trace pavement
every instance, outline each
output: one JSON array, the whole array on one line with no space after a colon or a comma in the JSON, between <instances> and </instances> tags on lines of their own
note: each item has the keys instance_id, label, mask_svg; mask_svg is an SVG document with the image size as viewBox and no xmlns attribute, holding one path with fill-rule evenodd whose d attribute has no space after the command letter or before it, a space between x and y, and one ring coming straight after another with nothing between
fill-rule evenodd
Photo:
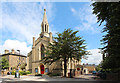
<instances>
[{"instance_id":1,"label":"pavement","mask_svg":"<svg viewBox=\"0 0 120 83\"><path fill-rule=\"evenodd\" d=\"M50 77L46 75L40 76L31 76L33 75L29 76L20 76L20 78L14 78L14 75L6 75L8 76L4 76L0 77L2 78L2 81L69 81L67 80L72 81L77 81L84 80L82 81L86 80L90 80L88 78L84 79L85 78L81 78L81 79L77 77L75 78L66 78L59 76Z\"/></svg>"},{"instance_id":2,"label":"pavement","mask_svg":"<svg viewBox=\"0 0 120 83\"><path fill-rule=\"evenodd\" d=\"M2 80L2 82L0 83L35 83L33 82L38 83L46 83L50 82L48 83L53 82L51 83L56 82L54 83L58 82L61 83L65 82L69 82L69 83L74 81L74 82L89 83L98 83L98 81L101 81L99 83L107 83L102 80L100 80L94 79L97 77L93 75L83 75L77 76L73 78L65 78L60 76L56 76L50 77L46 75L40 76L32 76L34 75L28 76L20 76L20 78L14 78L14 75L5 75L7 76L2 76L0 77ZM112 83L114 82L110 82L108 83ZM115 83L117 83L116 81Z\"/></svg>"}]
</instances>

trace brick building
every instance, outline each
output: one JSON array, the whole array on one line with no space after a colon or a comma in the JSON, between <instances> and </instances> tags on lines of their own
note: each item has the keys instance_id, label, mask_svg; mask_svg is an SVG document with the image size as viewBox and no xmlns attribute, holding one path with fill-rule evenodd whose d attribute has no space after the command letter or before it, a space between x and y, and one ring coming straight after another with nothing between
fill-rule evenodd
<instances>
[{"instance_id":1,"label":"brick building","mask_svg":"<svg viewBox=\"0 0 120 83\"><path fill-rule=\"evenodd\" d=\"M9 71L12 71L14 67L15 68L21 69L20 68L20 67L22 64L26 64L26 56L22 55L14 50L13 48L10 53L9 50L5 50L5 53L0 55L0 58L4 57L8 60L9 64Z\"/></svg>"}]
</instances>

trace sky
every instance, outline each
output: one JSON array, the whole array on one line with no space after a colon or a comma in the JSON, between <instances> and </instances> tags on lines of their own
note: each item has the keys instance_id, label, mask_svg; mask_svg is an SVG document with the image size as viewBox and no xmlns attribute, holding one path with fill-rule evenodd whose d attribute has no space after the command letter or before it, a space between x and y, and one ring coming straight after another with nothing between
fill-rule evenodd
<instances>
[{"instance_id":1,"label":"sky","mask_svg":"<svg viewBox=\"0 0 120 83\"><path fill-rule=\"evenodd\" d=\"M70 28L75 31L78 30L77 36L81 36L84 39L87 46L87 50L90 51L91 55L88 55L88 60L82 59L82 63L96 64L97 65L101 62L102 58L102 56L99 52L101 51L98 48L102 47L100 40L102 39L103 33L101 33L103 26L102 24L100 27L98 22L97 24L97 19L95 15L93 14L92 13L92 6L90 6L92 2L87 2L89 1L83 2L37 2L31 1L33 2L25 2L19 1L21 2L7 1L2 1L4 2L0 2L0 53L3 54L5 49L7 49L11 51L11 49L20 50L20 53L26 55L27 55L27 53L31 51L32 47L32 37L36 37L36 39L38 38L40 33L41 33L41 24L43 17L44 9L46 9L46 12L49 25L49 29L53 34L53 36L57 36L56 34L57 32L61 33L62 32L66 29Z\"/></svg>"}]
</instances>

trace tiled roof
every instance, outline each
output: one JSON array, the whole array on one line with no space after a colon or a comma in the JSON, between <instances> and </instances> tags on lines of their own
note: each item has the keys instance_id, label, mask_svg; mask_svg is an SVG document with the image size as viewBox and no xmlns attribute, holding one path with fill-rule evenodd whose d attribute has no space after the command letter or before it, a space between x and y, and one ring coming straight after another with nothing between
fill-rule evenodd
<instances>
[{"instance_id":1,"label":"tiled roof","mask_svg":"<svg viewBox=\"0 0 120 83\"><path fill-rule=\"evenodd\" d=\"M90 71L95 71L95 66L85 66L85 68L86 68Z\"/></svg>"}]
</instances>

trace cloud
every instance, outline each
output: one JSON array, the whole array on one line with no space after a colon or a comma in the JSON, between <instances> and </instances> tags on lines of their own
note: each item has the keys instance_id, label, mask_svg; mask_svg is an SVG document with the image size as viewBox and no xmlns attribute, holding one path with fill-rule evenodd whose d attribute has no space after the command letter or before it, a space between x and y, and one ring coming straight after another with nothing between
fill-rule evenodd
<instances>
[{"instance_id":1,"label":"cloud","mask_svg":"<svg viewBox=\"0 0 120 83\"><path fill-rule=\"evenodd\" d=\"M2 5L1 4L2 4L0 0L0 28L1 30L2 24ZM1 34L0 33L0 35L1 35Z\"/></svg>"},{"instance_id":2,"label":"cloud","mask_svg":"<svg viewBox=\"0 0 120 83\"><path fill-rule=\"evenodd\" d=\"M16 52L16 50L20 50L20 54L22 54L26 56L27 56L27 53L31 51L31 46L27 46L26 42L21 42L17 40L11 40L9 39L5 41L3 45L0 45L0 48L2 48L0 51L1 54L4 54L4 50L6 49L10 51L12 49L14 49Z\"/></svg>"},{"instance_id":3,"label":"cloud","mask_svg":"<svg viewBox=\"0 0 120 83\"><path fill-rule=\"evenodd\" d=\"M7 3L2 3L2 28L0 28L1 31L2 29L2 38L7 38L3 40L7 40L9 35L10 37L9 39L16 39L20 41L25 41L28 45L31 44L32 44L32 37L35 36L37 38L39 35L41 31L41 23L43 18L43 14L44 10L42 9L46 8L47 12L47 18L49 22L49 23L54 19L53 14L54 11L53 10L54 8L52 3L47 3L41 2L43 3L36 2L38 3L30 2L32 3L27 2L23 3L25 2L5 2ZM8 34L8 35L3 34L5 33ZM50 25L51 27L51 24Z\"/></svg>"},{"instance_id":4,"label":"cloud","mask_svg":"<svg viewBox=\"0 0 120 83\"><path fill-rule=\"evenodd\" d=\"M86 5L80 7L79 9L71 8L71 11L75 17L76 16L79 20L79 25L76 25L75 29L76 28L78 30L83 31L87 32L86 31L94 34L97 33L101 32L100 31L100 30L97 26L96 28L96 24L98 27L97 20L97 19L95 15L93 14L92 13L93 9L92 11L92 6L89 5L91 4L86 3L88 4L84 4Z\"/></svg>"},{"instance_id":5,"label":"cloud","mask_svg":"<svg viewBox=\"0 0 120 83\"><path fill-rule=\"evenodd\" d=\"M87 55L88 59L87 60L83 59L82 58L82 63L94 64L98 65L102 60L102 54L98 52L100 52L100 49L93 49L91 50L87 50L90 51L91 55Z\"/></svg>"},{"instance_id":6,"label":"cloud","mask_svg":"<svg viewBox=\"0 0 120 83\"><path fill-rule=\"evenodd\" d=\"M74 13L76 13L76 10L73 8L71 8L71 11Z\"/></svg>"},{"instance_id":7,"label":"cloud","mask_svg":"<svg viewBox=\"0 0 120 83\"><path fill-rule=\"evenodd\" d=\"M92 0L2 0L0 1L7 2L90 2Z\"/></svg>"}]
</instances>

